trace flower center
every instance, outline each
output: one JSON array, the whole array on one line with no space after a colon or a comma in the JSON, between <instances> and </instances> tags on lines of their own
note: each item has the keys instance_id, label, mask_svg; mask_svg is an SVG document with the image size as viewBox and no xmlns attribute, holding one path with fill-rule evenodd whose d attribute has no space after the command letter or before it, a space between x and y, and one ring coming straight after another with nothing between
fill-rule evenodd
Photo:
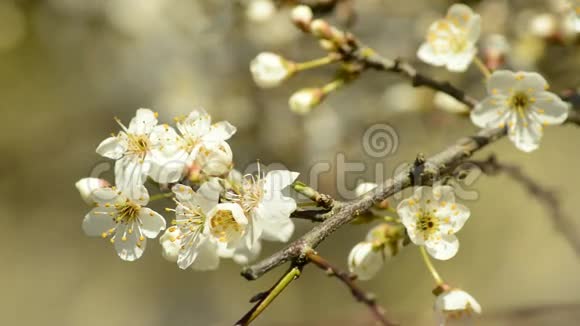
<instances>
[{"instance_id":1,"label":"flower center","mask_svg":"<svg viewBox=\"0 0 580 326\"><path fill-rule=\"evenodd\" d=\"M117 211L117 215L115 219L115 223L120 223L128 225L138 220L139 213L141 206L127 199L124 203L115 205Z\"/></svg>"},{"instance_id":2,"label":"flower center","mask_svg":"<svg viewBox=\"0 0 580 326\"><path fill-rule=\"evenodd\" d=\"M518 110L522 109L523 110L527 109L527 108L531 102L531 101L528 95L522 92L517 92L510 97L508 101L510 107Z\"/></svg>"},{"instance_id":3,"label":"flower center","mask_svg":"<svg viewBox=\"0 0 580 326\"><path fill-rule=\"evenodd\" d=\"M241 229L240 225L238 224L230 210L218 210L210 221L211 229L212 234L221 242L227 242L231 240L240 233Z\"/></svg>"},{"instance_id":4,"label":"flower center","mask_svg":"<svg viewBox=\"0 0 580 326\"><path fill-rule=\"evenodd\" d=\"M417 227L423 235L424 239L426 240L434 233L439 229L439 219L434 216L428 212L421 211L418 216L417 223Z\"/></svg>"},{"instance_id":5,"label":"flower center","mask_svg":"<svg viewBox=\"0 0 580 326\"><path fill-rule=\"evenodd\" d=\"M128 147L128 151L133 154L143 156L149 151L151 145L149 139L146 135L129 135Z\"/></svg>"},{"instance_id":6,"label":"flower center","mask_svg":"<svg viewBox=\"0 0 580 326\"><path fill-rule=\"evenodd\" d=\"M245 212L248 212L254 208L258 206L264 196L264 192L263 185L264 180L259 177L256 179L253 178L249 179L245 179L243 185L243 195L241 201L241 205Z\"/></svg>"}]
</instances>

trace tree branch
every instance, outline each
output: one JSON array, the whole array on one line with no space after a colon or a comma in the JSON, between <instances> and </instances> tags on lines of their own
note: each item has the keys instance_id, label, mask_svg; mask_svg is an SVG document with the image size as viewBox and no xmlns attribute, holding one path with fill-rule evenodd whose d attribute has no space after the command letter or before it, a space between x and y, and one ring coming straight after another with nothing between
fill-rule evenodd
<instances>
[{"instance_id":1,"label":"tree branch","mask_svg":"<svg viewBox=\"0 0 580 326\"><path fill-rule=\"evenodd\" d=\"M334 276L347 286L356 300L368 306L376 320L382 325L387 326L395 325L397 324L387 319L384 309L377 304L375 297L371 294L366 292L361 288L358 285L355 281L355 277L352 275L339 269L313 251L310 251L306 253L307 260L328 273L328 276Z\"/></svg>"}]
</instances>

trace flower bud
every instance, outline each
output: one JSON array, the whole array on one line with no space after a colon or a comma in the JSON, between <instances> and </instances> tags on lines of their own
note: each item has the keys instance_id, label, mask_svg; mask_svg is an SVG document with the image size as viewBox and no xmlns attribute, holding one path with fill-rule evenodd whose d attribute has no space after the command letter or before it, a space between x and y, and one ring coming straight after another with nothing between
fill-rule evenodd
<instances>
[{"instance_id":1,"label":"flower bud","mask_svg":"<svg viewBox=\"0 0 580 326\"><path fill-rule=\"evenodd\" d=\"M233 155L230 146L225 142L221 142L220 145L215 148L210 149L202 148L196 158L196 165L201 167L202 172L207 175L217 177L225 175L230 171L233 165Z\"/></svg>"},{"instance_id":2,"label":"flower bud","mask_svg":"<svg viewBox=\"0 0 580 326\"><path fill-rule=\"evenodd\" d=\"M290 77L295 72L294 63L287 60L276 54L268 52L262 52L250 62L250 70L255 83L262 88L270 88L278 86L286 79Z\"/></svg>"},{"instance_id":3,"label":"flower bud","mask_svg":"<svg viewBox=\"0 0 580 326\"><path fill-rule=\"evenodd\" d=\"M299 5L295 7L294 7L291 13L291 18L294 23L295 24L301 28L305 30L307 29L313 18L313 13L310 7L305 5Z\"/></svg>"},{"instance_id":4,"label":"flower bud","mask_svg":"<svg viewBox=\"0 0 580 326\"><path fill-rule=\"evenodd\" d=\"M92 196L94 191L98 189L110 186L109 182L103 179L97 178L83 178L75 183L75 185L80 194L82 198L87 204L91 205L95 203L95 201Z\"/></svg>"},{"instance_id":5,"label":"flower bud","mask_svg":"<svg viewBox=\"0 0 580 326\"><path fill-rule=\"evenodd\" d=\"M510 47L507 40L504 35L498 34L492 34L484 39L483 46L483 50L485 62L486 66L492 70L497 70L505 61L506 57L510 50Z\"/></svg>"},{"instance_id":6,"label":"flower bud","mask_svg":"<svg viewBox=\"0 0 580 326\"><path fill-rule=\"evenodd\" d=\"M292 111L299 114L306 114L310 112L312 108L316 106L320 103L324 96L323 91L319 88L307 88L298 91L291 96L289 100L289 105Z\"/></svg>"},{"instance_id":7,"label":"flower bud","mask_svg":"<svg viewBox=\"0 0 580 326\"><path fill-rule=\"evenodd\" d=\"M348 259L349 271L357 275L358 279L363 280L370 280L380 270L384 262L384 256L382 251L380 248L376 248L371 242L359 242L350 252Z\"/></svg>"},{"instance_id":8,"label":"flower bud","mask_svg":"<svg viewBox=\"0 0 580 326\"><path fill-rule=\"evenodd\" d=\"M475 299L465 291L458 289L452 289L437 296L434 307L435 313L440 325L445 325L447 321L466 319L472 316L474 312L481 315L481 307Z\"/></svg>"},{"instance_id":9,"label":"flower bud","mask_svg":"<svg viewBox=\"0 0 580 326\"><path fill-rule=\"evenodd\" d=\"M160 243L162 247L162 256L167 260L171 262L177 262L179 253L181 247L181 243L178 238L181 234L180 229L174 226L167 229L163 235L159 239Z\"/></svg>"},{"instance_id":10,"label":"flower bud","mask_svg":"<svg viewBox=\"0 0 580 326\"><path fill-rule=\"evenodd\" d=\"M266 21L272 17L276 9L276 8L272 0L251 0L246 9L246 16L250 21L257 22L262 22Z\"/></svg>"}]
</instances>

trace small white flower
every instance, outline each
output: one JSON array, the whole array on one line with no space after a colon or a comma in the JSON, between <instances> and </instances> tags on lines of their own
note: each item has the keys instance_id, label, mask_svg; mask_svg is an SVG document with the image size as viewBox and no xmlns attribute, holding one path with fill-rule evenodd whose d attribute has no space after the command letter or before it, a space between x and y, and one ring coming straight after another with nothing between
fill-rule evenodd
<instances>
[{"instance_id":1,"label":"small white flower","mask_svg":"<svg viewBox=\"0 0 580 326\"><path fill-rule=\"evenodd\" d=\"M385 259L384 253L381 248L374 246L372 242L365 241L357 244L351 251L348 258L348 263L349 271L357 275L357 278L361 280L369 280L374 277L383 266Z\"/></svg>"},{"instance_id":2,"label":"small white flower","mask_svg":"<svg viewBox=\"0 0 580 326\"><path fill-rule=\"evenodd\" d=\"M256 22L262 22L266 21L272 17L276 9L275 5L272 0L250 0L250 1L246 9L246 17L250 20Z\"/></svg>"},{"instance_id":3,"label":"small white flower","mask_svg":"<svg viewBox=\"0 0 580 326\"><path fill-rule=\"evenodd\" d=\"M387 259L397 254L402 247L404 238L403 236L391 239L388 238L387 233L392 226L384 223L372 228L367 234L365 241L358 243L350 252L348 260L348 264L350 272L355 273L360 280L369 280L379 271Z\"/></svg>"},{"instance_id":4,"label":"small white flower","mask_svg":"<svg viewBox=\"0 0 580 326\"><path fill-rule=\"evenodd\" d=\"M272 88L278 86L295 72L295 64L274 53L266 52L262 52L253 59L250 64L250 71L255 82L260 88Z\"/></svg>"},{"instance_id":5,"label":"small white flower","mask_svg":"<svg viewBox=\"0 0 580 326\"><path fill-rule=\"evenodd\" d=\"M212 150L208 150L204 148L200 150L196 158L195 164L200 167L202 172L206 175L210 176L219 177L223 176L229 173L233 166L233 154L229 145L225 141L220 143L221 144Z\"/></svg>"},{"instance_id":6,"label":"small white flower","mask_svg":"<svg viewBox=\"0 0 580 326\"><path fill-rule=\"evenodd\" d=\"M75 183L75 185L80 194L82 198L86 203L90 205L95 203L92 195L95 190L98 189L110 186L109 182L103 179L97 178L83 178Z\"/></svg>"},{"instance_id":7,"label":"small white flower","mask_svg":"<svg viewBox=\"0 0 580 326\"><path fill-rule=\"evenodd\" d=\"M274 241L287 242L293 233L294 229L294 224L289 215L296 209L296 203L294 199L283 195L282 190L294 182L298 176L299 173L281 170L271 171L264 177L259 173L257 177L246 177L242 182L241 194L232 199L239 202L249 219L249 235L253 244L260 239Z\"/></svg>"},{"instance_id":8,"label":"small white flower","mask_svg":"<svg viewBox=\"0 0 580 326\"><path fill-rule=\"evenodd\" d=\"M457 289L454 289L441 293L436 299L434 308L439 325L443 326L449 321L454 320L467 319L471 317L474 313L481 314L482 309L478 302L473 297L463 290Z\"/></svg>"},{"instance_id":9,"label":"small white flower","mask_svg":"<svg viewBox=\"0 0 580 326\"><path fill-rule=\"evenodd\" d=\"M160 243L162 247L162 256L169 261L175 263L177 262L179 254L181 247L180 241L177 241L181 236L180 228L176 227L169 227L165 232L159 239Z\"/></svg>"},{"instance_id":10,"label":"small white flower","mask_svg":"<svg viewBox=\"0 0 580 326\"><path fill-rule=\"evenodd\" d=\"M157 114L148 109L138 109L135 117L131 120L129 127L125 127L118 119L117 121L122 129L118 134L110 137L101 142L95 152L105 157L116 160L115 167L115 182L117 186L128 191L139 191L139 187L145 182L145 178L150 172L152 166L160 156L158 153L165 153L164 156L171 156L168 152L177 150L178 135L172 128L166 125L158 126ZM156 172L149 175L157 182L162 183L173 182L163 177L172 174ZM159 165L164 166L163 162Z\"/></svg>"},{"instance_id":11,"label":"small white flower","mask_svg":"<svg viewBox=\"0 0 580 326\"><path fill-rule=\"evenodd\" d=\"M324 96L324 94L322 90L318 88L308 88L297 91L289 98L289 105L292 111L299 114L305 114L309 113L312 109L320 103Z\"/></svg>"},{"instance_id":12,"label":"small white flower","mask_svg":"<svg viewBox=\"0 0 580 326\"><path fill-rule=\"evenodd\" d=\"M213 208L208 214L208 218L210 234L220 242L224 244L228 248L236 248L246 233L246 228L248 221L241 206L236 203L220 203ZM252 243L248 240L250 247Z\"/></svg>"},{"instance_id":13,"label":"small white flower","mask_svg":"<svg viewBox=\"0 0 580 326\"><path fill-rule=\"evenodd\" d=\"M92 199L97 205L85 216L82 225L84 232L90 236L100 236L104 238L109 238L111 243L113 243L119 257L127 261L133 261L141 257L146 247L146 238L155 238L161 230L165 230L166 222L162 216L145 206L150 199L146 189L141 185L139 195L134 191L127 192L109 187L96 189L92 193Z\"/></svg>"},{"instance_id":14,"label":"small white flower","mask_svg":"<svg viewBox=\"0 0 580 326\"><path fill-rule=\"evenodd\" d=\"M461 4L454 4L449 9L445 18L434 22L429 28L426 42L421 45L417 54L422 61L435 66L446 66L448 70L458 72L465 71L476 55L477 49L475 45L480 36L481 20L479 15L474 13L468 6Z\"/></svg>"},{"instance_id":15,"label":"small white flower","mask_svg":"<svg viewBox=\"0 0 580 326\"><path fill-rule=\"evenodd\" d=\"M455 202L455 198L453 188L449 186L436 186L434 188L423 186L416 189L413 196L404 200L398 205L397 210L402 222L407 230L410 239L414 244L425 246L429 254L435 258L441 260L446 260L452 258L457 252L460 245L455 233L459 231L470 216L470 212L468 208Z\"/></svg>"},{"instance_id":16,"label":"small white flower","mask_svg":"<svg viewBox=\"0 0 580 326\"><path fill-rule=\"evenodd\" d=\"M543 126L548 125L562 124L568 116L568 105L556 95L547 91L548 85L545 79L537 73L522 72L514 73L510 71L501 70L493 73L487 83L487 90L490 95L477 105L471 113L471 120L478 126L483 128L508 126L508 134L511 141L522 151L529 152L538 148L543 132Z\"/></svg>"},{"instance_id":17,"label":"small white flower","mask_svg":"<svg viewBox=\"0 0 580 326\"><path fill-rule=\"evenodd\" d=\"M181 269L186 269L190 267L196 270L209 270L216 269L219 264L219 250L218 241L210 234L208 219L208 215L218 204L219 195L220 189L218 184L214 182L206 182L195 193L190 187L183 185L175 185L172 189L176 197L177 206L175 210L176 218L172 226L166 231L161 242L163 246L165 255L174 260L175 253L175 246L179 247L176 260L178 265Z\"/></svg>"},{"instance_id":18,"label":"small white flower","mask_svg":"<svg viewBox=\"0 0 580 326\"><path fill-rule=\"evenodd\" d=\"M225 142L236 132L236 128L227 121L223 121L212 124L210 115L204 110L200 108L192 111L187 117L176 118L176 124L181 136L178 140L178 152L172 156L163 166L166 171L170 170L175 172L181 177L194 163L201 151L208 157L223 162L231 155L231 150ZM172 182L176 182L180 178L174 178ZM212 151L218 151L214 155Z\"/></svg>"},{"instance_id":19,"label":"small white flower","mask_svg":"<svg viewBox=\"0 0 580 326\"><path fill-rule=\"evenodd\" d=\"M305 25L309 24L312 20L313 18L313 14L312 10L309 6L303 5L298 5L293 8L291 12L291 18L294 22Z\"/></svg>"}]
</instances>

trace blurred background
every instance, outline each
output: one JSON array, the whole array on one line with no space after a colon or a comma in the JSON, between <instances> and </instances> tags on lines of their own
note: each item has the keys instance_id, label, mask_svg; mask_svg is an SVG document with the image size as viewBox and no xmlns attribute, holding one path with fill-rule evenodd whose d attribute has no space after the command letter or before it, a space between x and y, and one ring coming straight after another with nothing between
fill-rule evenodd
<instances>
[{"instance_id":1,"label":"blurred background","mask_svg":"<svg viewBox=\"0 0 580 326\"><path fill-rule=\"evenodd\" d=\"M389 175L402 163L411 161L419 151L431 155L459 138L477 131L466 118L440 110L458 106L425 89L414 89L394 74L371 72L332 95L308 116L297 116L288 110L287 97L302 87L320 86L331 80L334 70L325 68L301 74L278 88L266 90L255 87L248 69L250 60L261 51L272 51L299 62L325 55L315 41L294 28L289 20L288 7L278 8L264 0L0 0L0 106L2 130L0 140L0 242L0 325L140 325L231 325L250 308L249 297L270 287L284 270L278 269L252 283L239 277L240 266L225 260L218 271L205 273L181 270L161 257L158 241L150 241L145 255L135 263L122 262L106 242L84 236L79 225L88 210L74 186L75 181L109 165L94 152L100 141L118 128L112 117L128 122L138 107L154 108L166 122L201 105L217 120L228 120L239 128L231 143L238 169L259 160L265 164L278 163L302 173L301 180L317 183L320 191L336 196L336 182L345 172L334 170L308 181L309 168L320 161L335 166L337 153L343 153L348 161L364 162L370 168L345 175L348 187ZM482 304L484 315L475 321L476 325L580 325L580 264L577 254L557 229L544 206L519 185L503 176L479 178L467 188L478 195L466 201L473 216L460 233L461 249L453 260L435 263L447 281L470 292ZM549 81L557 93L580 85L580 49L577 38L566 22L563 1L490 0L466 2L483 16L482 47L510 45L506 67L541 72ZM481 75L474 66L464 74L454 74L418 63L415 53L430 22L444 15L452 1L392 0L356 0L323 14L331 21L348 29L385 56L406 58L426 72L460 85L476 98L485 95ZM579 189L580 132L574 125L548 129L539 150L525 155L505 139L478 154L479 159L495 152L503 162L516 163L546 187L557 190L570 229L580 237ZM370 314L337 282L309 265L300 279L289 287L254 324L258 325L373 325ZM362 286L376 294L390 316L405 325L432 325L433 283L415 247L410 246L387 264L380 275ZM398 150L387 157L375 158L365 155L361 141L366 128L375 123L389 123L398 133ZM350 248L363 238L370 226L346 226L320 247L320 254L344 269ZM296 238L313 226L309 222L297 221ZM269 242L261 257L281 247Z\"/></svg>"}]
</instances>

